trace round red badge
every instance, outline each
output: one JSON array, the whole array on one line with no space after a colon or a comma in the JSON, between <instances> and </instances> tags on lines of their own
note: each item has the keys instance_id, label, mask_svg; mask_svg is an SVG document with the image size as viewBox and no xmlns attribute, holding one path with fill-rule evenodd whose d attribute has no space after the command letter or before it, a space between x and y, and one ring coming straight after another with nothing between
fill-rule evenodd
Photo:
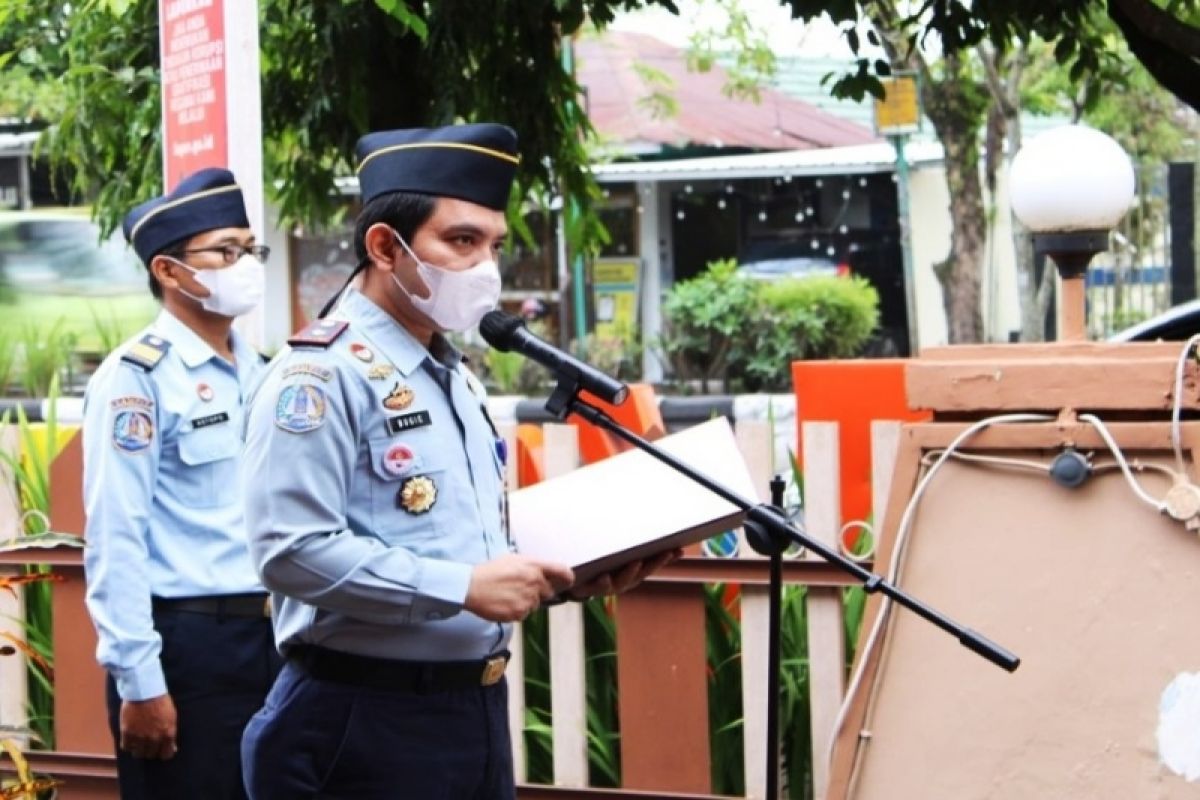
<instances>
[{"instance_id":1,"label":"round red badge","mask_svg":"<svg viewBox=\"0 0 1200 800\"><path fill-rule=\"evenodd\" d=\"M391 445L383 456L382 465L385 471L394 476L404 476L414 468L416 460L416 453L408 446L401 443Z\"/></svg>"},{"instance_id":2,"label":"round red badge","mask_svg":"<svg viewBox=\"0 0 1200 800\"><path fill-rule=\"evenodd\" d=\"M215 394L211 386L205 383L201 383L197 385L197 396L204 402L209 402L214 398Z\"/></svg>"}]
</instances>

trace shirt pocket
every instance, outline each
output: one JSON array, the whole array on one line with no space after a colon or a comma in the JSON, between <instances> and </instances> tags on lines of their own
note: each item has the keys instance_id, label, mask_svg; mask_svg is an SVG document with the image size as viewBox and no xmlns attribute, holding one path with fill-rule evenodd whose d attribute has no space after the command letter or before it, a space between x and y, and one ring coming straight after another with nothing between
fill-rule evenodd
<instances>
[{"instance_id":1,"label":"shirt pocket","mask_svg":"<svg viewBox=\"0 0 1200 800\"><path fill-rule=\"evenodd\" d=\"M439 555L434 539L445 530L451 502L449 487L446 482L450 472L439 449L443 444L441 437L410 433L402 438L382 438L369 441L371 468L371 500L373 531L387 543L406 547L423 556Z\"/></svg>"},{"instance_id":2,"label":"shirt pocket","mask_svg":"<svg viewBox=\"0 0 1200 800\"><path fill-rule=\"evenodd\" d=\"M229 504L237 500L237 489L236 460L242 444L231 422L182 432L179 437L179 457L184 467L175 488L179 499L190 507L199 508L210 508Z\"/></svg>"}]
</instances>

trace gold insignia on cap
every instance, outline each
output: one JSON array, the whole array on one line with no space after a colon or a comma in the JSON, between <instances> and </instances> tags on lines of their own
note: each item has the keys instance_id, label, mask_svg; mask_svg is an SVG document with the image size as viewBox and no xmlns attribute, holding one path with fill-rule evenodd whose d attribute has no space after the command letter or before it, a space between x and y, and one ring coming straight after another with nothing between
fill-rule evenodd
<instances>
[{"instance_id":1,"label":"gold insignia on cap","mask_svg":"<svg viewBox=\"0 0 1200 800\"><path fill-rule=\"evenodd\" d=\"M369 380L383 380L389 377L395 369L391 364L375 364L368 369L367 376Z\"/></svg>"},{"instance_id":2,"label":"gold insignia on cap","mask_svg":"<svg viewBox=\"0 0 1200 800\"><path fill-rule=\"evenodd\" d=\"M406 511L413 514L421 514L430 510L436 502L437 496L437 489L432 479L426 476L416 476L405 481L399 491L399 504Z\"/></svg>"},{"instance_id":3,"label":"gold insignia on cap","mask_svg":"<svg viewBox=\"0 0 1200 800\"><path fill-rule=\"evenodd\" d=\"M383 400L382 403L385 408L398 411L406 409L411 405L415 397L413 390L406 385L403 385L397 382L394 387Z\"/></svg>"}]
</instances>

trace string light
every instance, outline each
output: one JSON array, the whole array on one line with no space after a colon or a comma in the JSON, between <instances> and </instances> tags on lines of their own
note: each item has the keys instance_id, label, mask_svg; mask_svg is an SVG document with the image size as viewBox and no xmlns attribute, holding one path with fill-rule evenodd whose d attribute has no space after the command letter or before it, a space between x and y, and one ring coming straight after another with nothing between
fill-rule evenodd
<instances>
[{"instance_id":1,"label":"string light","mask_svg":"<svg viewBox=\"0 0 1200 800\"><path fill-rule=\"evenodd\" d=\"M686 216L685 212L681 209L676 213L676 218L679 220L685 220Z\"/></svg>"},{"instance_id":2,"label":"string light","mask_svg":"<svg viewBox=\"0 0 1200 800\"><path fill-rule=\"evenodd\" d=\"M693 192L693 188L691 184L687 184L684 188L685 193L691 194Z\"/></svg>"},{"instance_id":3,"label":"string light","mask_svg":"<svg viewBox=\"0 0 1200 800\"><path fill-rule=\"evenodd\" d=\"M717 203L718 208L722 210L726 208L726 202L724 198L720 198Z\"/></svg>"},{"instance_id":4,"label":"string light","mask_svg":"<svg viewBox=\"0 0 1200 800\"><path fill-rule=\"evenodd\" d=\"M804 212L797 211L794 218L796 222L802 222L805 218Z\"/></svg>"},{"instance_id":5,"label":"string light","mask_svg":"<svg viewBox=\"0 0 1200 800\"><path fill-rule=\"evenodd\" d=\"M758 217L759 221L765 222L767 219L767 214L764 210L759 210Z\"/></svg>"},{"instance_id":6,"label":"string light","mask_svg":"<svg viewBox=\"0 0 1200 800\"><path fill-rule=\"evenodd\" d=\"M835 249L833 246L829 246L826 251L827 255L831 256L831 257L835 255Z\"/></svg>"},{"instance_id":7,"label":"string light","mask_svg":"<svg viewBox=\"0 0 1200 800\"><path fill-rule=\"evenodd\" d=\"M839 228L839 233L844 234L848 233L848 226L844 224L842 224Z\"/></svg>"},{"instance_id":8,"label":"string light","mask_svg":"<svg viewBox=\"0 0 1200 800\"><path fill-rule=\"evenodd\" d=\"M867 185L867 179L864 177L860 177L858 183L860 187L866 187Z\"/></svg>"},{"instance_id":9,"label":"string light","mask_svg":"<svg viewBox=\"0 0 1200 800\"><path fill-rule=\"evenodd\" d=\"M734 191L734 187L730 184L726 184L725 187L725 192L728 194L732 194Z\"/></svg>"},{"instance_id":10,"label":"string light","mask_svg":"<svg viewBox=\"0 0 1200 800\"><path fill-rule=\"evenodd\" d=\"M815 250L819 249L820 245L819 241L815 239L814 238L811 242L811 247L814 251Z\"/></svg>"},{"instance_id":11,"label":"string light","mask_svg":"<svg viewBox=\"0 0 1200 800\"><path fill-rule=\"evenodd\" d=\"M847 189L842 191L842 198L847 200L849 199L851 195L850 191Z\"/></svg>"},{"instance_id":12,"label":"string light","mask_svg":"<svg viewBox=\"0 0 1200 800\"><path fill-rule=\"evenodd\" d=\"M823 187L823 180L819 178L815 180L815 186L819 188Z\"/></svg>"}]
</instances>

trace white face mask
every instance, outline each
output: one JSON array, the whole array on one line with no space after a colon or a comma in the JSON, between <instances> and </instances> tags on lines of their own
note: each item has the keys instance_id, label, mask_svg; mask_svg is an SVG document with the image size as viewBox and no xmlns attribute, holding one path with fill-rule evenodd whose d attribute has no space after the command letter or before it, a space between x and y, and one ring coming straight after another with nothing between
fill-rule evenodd
<instances>
[{"instance_id":1,"label":"white face mask","mask_svg":"<svg viewBox=\"0 0 1200 800\"><path fill-rule=\"evenodd\" d=\"M243 255L233 264L225 268L200 270L175 259L170 259L192 272L198 282L209 291L209 296L200 298L180 288L181 293L199 302L205 310L231 318L246 314L258 305L263 298L265 285L265 267L258 259L248 253Z\"/></svg>"},{"instance_id":2,"label":"white face mask","mask_svg":"<svg viewBox=\"0 0 1200 800\"><path fill-rule=\"evenodd\" d=\"M417 271L429 291L427 299L417 296L408 291L392 272L392 280L408 296L414 307L426 316L443 330L461 332L476 326L485 314L496 307L501 294L501 277L495 260L487 259L466 270L450 270L433 266L421 260L397 233L393 232L397 240L417 263Z\"/></svg>"}]
</instances>

